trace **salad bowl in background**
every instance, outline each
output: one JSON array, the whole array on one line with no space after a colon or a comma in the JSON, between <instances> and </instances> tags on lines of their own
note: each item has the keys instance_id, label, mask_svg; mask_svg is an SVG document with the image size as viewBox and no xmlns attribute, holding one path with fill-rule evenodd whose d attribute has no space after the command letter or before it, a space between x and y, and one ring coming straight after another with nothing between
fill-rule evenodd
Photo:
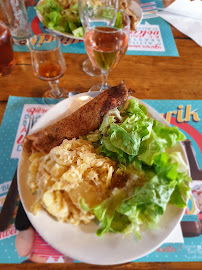
<instances>
[{"instance_id":1,"label":"salad bowl in background","mask_svg":"<svg viewBox=\"0 0 202 270\"><path fill-rule=\"evenodd\" d=\"M79 23L80 20L78 16L78 21L76 24L79 26L74 30L74 34L69 32L59 30L60 27L59 26L57 30L55 27L48 27L44 21L45 16L40 13L39 7L43 5L46 1L52 1L50 0L39 0L39 1L36 7L36 12L37 16L42 24L43 24L50 33L50 31L58 35L78 40L84 40L81 27L82 27L81 22L79 25ZM142 11L139 0L126 0L128 3L128 8L129 12L134 13L135 15L138 19L136 23L135 24L135 28L139 25L142 19ZM73 0L71 1L74 1L75 4L75 1Z\"/></svg>"},{"instance_id":2,"label":"salad bowl in background","mask_svg":"<svg viewBox=\"0 0 202 270\"><path fill-rule=\"evenodd\" d=\"M83 37L79 36L76 36L71 33L69 33L59 30L61 31L54 29L52 26L51 28L46 25L44 25L49 32L52 32L58 35L79 40L83 40ZM45 16L41 14L41 13L39 8L46 3L46 0L39 0L39 1L36 7L36 12L37 16L42 24L44 24L44 22ZM81 23L80 26L77 28L82 27ZM79 22L79 16L78 18L78 24ZM54 3L54 0L53 1Z\"/></svg>"},{"instance_id":3,"label":"salad bowl in background","mask_svg":"<svg viewBox=\"0 0 202 270\"><path fill-rule=\"evenodd\" d=\"M152 252L164 242L174 230L179 223L184 213L184 209L176 207L172 205L168 205L166 210L162 216L157 227L150 230L146 229L141 232L141 240L137 240L135 236L131 234L125 235L113 233L107 233L101 237L96 236L96 232L98 225L93 222L87 225L74 226L70 224L59 222L54 219L44 210L40 210L35 216L29 210L34 201L34 197L26 184L29 165L27 153L23 151L19 162L18 173L18 186L21 199L26 212L32 224L42 237L51 245L62 253L68 256L83 262L100 265L110 265L124 263L136 260ZM37 123L34 127L32 133L72 113L99 94L99 92L92 92L90 93L84 93L62 101L48 111ZM169 126L165 119L151 107L138 99L139 103L145 106L148 110L148 115L157 120L166 126ZM187 167L187 172L189 175L189 169L187 159L182 145L178 142L173 150L180 152Z\"/></svg>"}]
</instances>

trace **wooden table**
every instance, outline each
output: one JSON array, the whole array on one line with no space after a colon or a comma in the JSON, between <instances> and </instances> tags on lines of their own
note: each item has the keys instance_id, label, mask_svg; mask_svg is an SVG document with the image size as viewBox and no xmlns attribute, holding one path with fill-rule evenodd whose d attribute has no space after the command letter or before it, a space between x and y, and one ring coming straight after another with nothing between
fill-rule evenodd
<instances>
[{"instance_id":1,"label":"wooden table","mask_svg":"<svg viewBox=\"0 0 202 270\"><path fill-rule=\"evenodd\" d=\"M142 99L202 99L202 48L193 41L172 27L172 30L180 57L131 56L125 56L114 70L110 73L108 81L111 85L119 84L121 80L125 81L127 86L135 90L135 97ZM43 93L47 88L47 83L40 80L34 76L31 64L30 54L27 53L15 52L16 65L12 73L0 79L0 120L1 122L6 106L9 95L31 97L41 97ZM29 264L21 265L0 265L0 269L4 270L25 269L79 269L111 269L115 270L132 269L144 270L151 269L201 269L201 263L195 263L130 263L122 265L106 267L96 266L84 264L61 264L33 265ZM63 77L60 81L60 85L71 91L86 92L93 85L101 81L100 77L91 77L85 74L82 70L82 62L86 59L86 55L78 54L64 54L66 65L66 71ZM174 0L163 0L166 7Z\"/></svg>"}]
</instances>

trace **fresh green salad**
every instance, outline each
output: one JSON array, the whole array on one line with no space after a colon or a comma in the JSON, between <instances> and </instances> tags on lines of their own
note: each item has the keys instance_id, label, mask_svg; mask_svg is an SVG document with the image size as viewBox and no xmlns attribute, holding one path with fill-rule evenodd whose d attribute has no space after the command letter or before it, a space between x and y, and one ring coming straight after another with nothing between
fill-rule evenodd
<instances>
[{"instance_id":1,"label":"fresh green salad","mask_svg":"<svg viewBox=\"0 0 202 270\"><path fill-rule=\"evenodd\" d=\"M44 0L42 3L35 8L39 11L43 18L43 24L47 27L52 30L56 30L62 32L71 34L75 36L76 37L83 37L83 28L80 20L78 6L78 2L66 9L60 5L58 1L56 0Z\"/></svg>"},{"instance_id":2,"label":"fresh green salad","mask_svg":"<svg viewBox=\"0 0 202 270\"><path fill-rule=\"evenodd\" d=\"M184 208L189 194L189 183L191 180L187 173L187 167L183 160L180 152L173 152L172 147L180 141L186 138L176 127L168 127L153 119L147 116L147 108L139 104L137 100L131 99L125 107L121 109L114 109L110 111L105 115L99 131L93 132L84 138L90 140L99 153L112 159L117 162L118 171L122 176L125 175L126 182L123 187L113 189L111 196L98 205L90 209L83 199L81 201L82 208L95 214L100 223L100 227L97 232L98 237L107 232L125 233L133 232L139 240L140 238L141 227L146 224L147 228L151 228L157 224L165 211L168 204L172 204L180 208Z\"/></svg>"},{"instance_id":3,"label":"fresh green salad","mask_svg":"<svg viewBox=\"0 0 202 270\"><path fill-rule=\"evenodd\" d=\"M52 30L56 30L60 32L72 34L73 36L82 38L84 35L84 31L81 22L79 14L78 3L78 1L72 1L72 5L71 3L68 8L63 8L57 0L45 0L41 2L40 3L36 8L42 16L43 17L43 21L42 21L45 26ZM120 12L118 12L114 27L118 28L122 28L122 16ZM106 18L110 18L114 15L112 15L110 10L104 10L103 14ZM89 10L89 8L86 9Z\"/></svg>"}]
</instances>

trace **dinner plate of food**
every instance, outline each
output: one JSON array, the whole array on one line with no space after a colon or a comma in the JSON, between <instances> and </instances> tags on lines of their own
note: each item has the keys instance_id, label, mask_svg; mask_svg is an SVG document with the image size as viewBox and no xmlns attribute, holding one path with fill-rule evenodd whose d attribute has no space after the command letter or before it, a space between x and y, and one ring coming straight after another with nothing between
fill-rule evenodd
<instances>
[{"instance_id":1,"label":"dinner plate of food","mask_svg":"<svg viewBox=\"0 0 202 270\"><path fill-rule=\"evenodd\" d=\"M40 0L36 7L36 12L37 16L42 24L47 28L47 30L62 36L70 38L79 40L83 40L83 28L79 16L78 4L78 0L72 0L68 1L60 0ZM140 1L136 0L121 0L119 4L119 8L125 11L129 15L131 24L131 30L135 30L140 23L142 19L142 11Z\"/></svg>"},{"instance_id":2,"label":"dinner plate of food","mask_svg":"<svg viewBox=\"0 0 202 270\"><path fill-rule=\"evenodd\" d=\"M189 169L186 155L180 142L185 136L175 127L170 127L163 117L149 105L131 96L125 84L121 84L103 92L93 92L83 93L64 100L54 106L42 117L37 121L30 134L25 138L18 168L18 187L21 200L28 217L34 227L43 238L56 249L65 255L77 260L87 263L101 265L111 265L129 262L140 258L153 251L165 241L179 223L183 215L189 191Z\"/></svg>"}]
</instances>

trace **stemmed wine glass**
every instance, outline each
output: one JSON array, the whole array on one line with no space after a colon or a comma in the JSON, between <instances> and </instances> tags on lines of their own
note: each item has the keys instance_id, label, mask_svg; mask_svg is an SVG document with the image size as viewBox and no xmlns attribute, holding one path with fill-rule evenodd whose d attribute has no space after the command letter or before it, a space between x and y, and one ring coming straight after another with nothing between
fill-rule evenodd
<instances>
[{"instance_id":1,"label":"stemmed wine glass","mask_svg":"<svg viewBox=\"0 0 202 270\"><path fill-rule=\"evenodd\" d=\"M102 6L118 8L119 2L119 0L78 0L79 9L80 19L83 26L84 26L84 19L85 15L88 11L94 7L98 6ZM83 71L89 75L92 76L101 76L101 72L99 68L98 68L92 64L89 58L87 58L83 63Z\"/></svg>"},{"instance_id":2,"label":"stemmed wine glass","mask_svg":"<svg viewBox=\"0 0 202 270\"><path fill-rule=\"evenodd\" d=\"M102 74L102 84L93 86L89 91L94 91L98 90L102 91L109 88L107 81L108 74L118 63L127 50L130 31L130 20L128 15L120 10L114 8L108 7L95 7L87 12L84 18L84 31L85 35L84 42L87 53L92 63L101 70Z\"/></svg>"},{"instance_id":3,"label":"stemmed wine glass","mask_svg":"<svg viewBox=\"0 0 202 270\"><path fill-rule=\"evenodd\" d=\"M69 97L69 92L62 88L58 87L59 82L59 78L61 78L64 74L66 67L64 58L61 52L60 45L60 39L56 35L52 34L46 34L42 34L36 35L30 38L29 42L29 46L31 54L32 65L35 75L42 80L48 81L50 88L44 93L43 97L45 104L51 104L54 102L50 99L54 99L55 101L59 101L59 99L65 98Z\"/></svg>"}]
</instances>

